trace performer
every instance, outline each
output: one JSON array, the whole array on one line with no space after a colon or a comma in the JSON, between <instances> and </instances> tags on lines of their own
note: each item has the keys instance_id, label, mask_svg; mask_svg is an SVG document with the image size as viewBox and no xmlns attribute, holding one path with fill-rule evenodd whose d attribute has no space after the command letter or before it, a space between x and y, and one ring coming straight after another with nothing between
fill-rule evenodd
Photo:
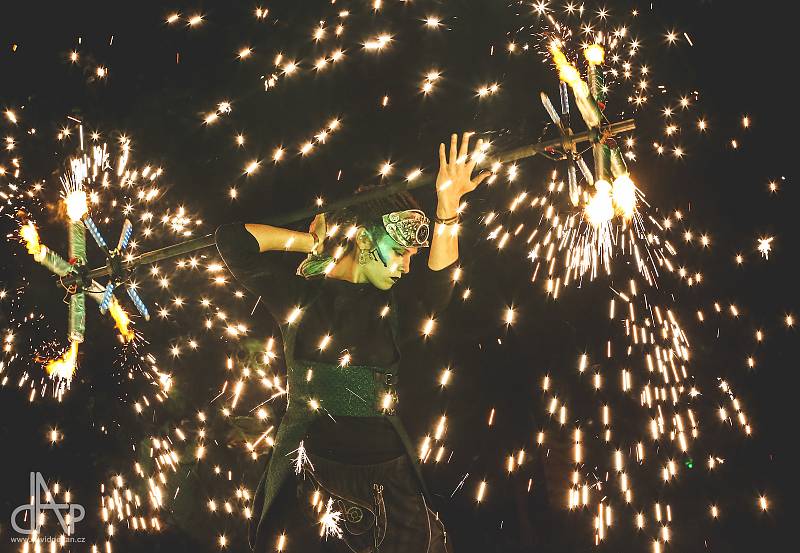
<instances>
[{"instance_id":1,"label":"performer","mask_svg":"<svg viewBox=\"0 0 800 553\"><path fill-rule=\"evenodd\" d=\"M317 215L308 234L261 224L228 224L216 229L216 245L230 272L263 301L281 327L287 371L288 407L277 431L273 451L254 498L249 544L257 551L320 552L397 553L452 551L444 529L431 507L412 445L395 412L400 347L406 336L418 335L422 322L448 303L452 290L452 270L458 258L458 237L454 230L462 197L476 188L490 173L471 178L476 162L469 155L469 133L464 134L459 147L458 135L452 135L449 152L440 144L440 166L436 186L438 204L432 236L428 219L408 192L369 201L328 215ZM338 538L323 540L320 535L321 504L311 505L315 491L341 515ZM309 254L293 275L277 255L260 253L280 250ZM430 242L427 268L409 275L411 257ZM351 228L357 229L343 242L336 240ZM308 463L295 463L296 455L307 455ZM293 467L302 464L302 474L295 477Z\"/></svg>"}]
</instances>

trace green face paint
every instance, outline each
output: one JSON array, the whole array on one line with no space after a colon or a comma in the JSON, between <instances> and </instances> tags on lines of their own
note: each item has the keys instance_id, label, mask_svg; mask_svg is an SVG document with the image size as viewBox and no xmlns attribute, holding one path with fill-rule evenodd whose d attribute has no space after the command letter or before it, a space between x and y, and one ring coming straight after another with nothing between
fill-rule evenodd
<instances>
[{"instance_id":1,"label":"green face paint","mask_svg":"<svg viewBox=\"0 0 800 553\"><path fill-rule=\"evenodd\" d=\"M416 248L406 248L400 245L385 232L378 232L369 233L373 241L375 254L364 266L363 271L370 284L382 290L389 290L401 276L409 270L411 256L416 252Z\"/></svg>"}]
</instances>

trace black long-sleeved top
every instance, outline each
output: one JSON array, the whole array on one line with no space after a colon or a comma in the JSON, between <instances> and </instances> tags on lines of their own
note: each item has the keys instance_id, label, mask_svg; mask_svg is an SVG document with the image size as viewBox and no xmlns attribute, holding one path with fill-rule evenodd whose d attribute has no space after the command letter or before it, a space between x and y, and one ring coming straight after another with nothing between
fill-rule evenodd
<instances>
[{"instance_id":1,"label":"black long-sleeved top","mask_svg":"<svg viewBox=\"0 0 800 553\"><path fill-rule=\"evenodd\" d=\"M435 272L425 265L409 272L388 291L380 290L369 284L357 284L333 278L306 279L295 274L299 258L283 252L260 253L257 239L246 230L243 224L235 223L219 227L216 232L217 247L229 270L247 289L259 296L276 321L285 322L295 307L303 308L312 297L317 298L299 317L294 354L295 358L332 363L338 363L344 349L351 355L351 364L392 368L395 372L400 360L400 351L406 341L419 338L423 321L445 307L451 297L453 286L449 267ZM400 455L405 449L388 421L380 417L337 417L336 422L327 417L319 417L313 425L306 440L309 451L343 462L362 464L381 462ZM392 337L389 318L380 314L386 306L397 311L399 326L396 345ZM326 334L331 337L326 349L320 350L319 346Z\"/></svg>"}]
</instances>

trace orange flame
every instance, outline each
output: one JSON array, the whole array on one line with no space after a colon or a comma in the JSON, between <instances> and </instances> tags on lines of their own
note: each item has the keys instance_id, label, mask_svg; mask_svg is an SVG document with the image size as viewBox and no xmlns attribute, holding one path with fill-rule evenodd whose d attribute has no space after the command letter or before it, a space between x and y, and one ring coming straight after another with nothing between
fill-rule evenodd
<instances>
[{"instance_id":1,"label":"orange flame","mask_svg":"<svg viewBox=\"0 0 800 553\"><path fill-rule=\"evenodd\" d=\"M113 298L109 307L109 313L115 321L115 324L124 342L129 342L134 339L135 334L133 330L128 327L132 323L127 313L119 303L116 298Z\"/></svg>"},{"instance_id":2,"label":"orange flame","mask_svg":"<svg viewBox=\"0 0 800 553\"><path fill-rule=\"evenodd\" d=\"M25 242L28 253L37 258L41 256L43 248L39 240L38 232L35 226L31 221L21 227L20 231L20 235Z\"/></svg>"},{"instance_id":3,"label":"orange flame","mask_svg":"<svg viewBox=\"0 0 800 553\"><path fill-rule=\"evenodd\" d=\"M74 374L76 368L77 362L78 346L79 342L73 340L70 347L61 358L53 360L47 363L46 370L48 375L66 380L70 380Z\"/></svg>"}]
</instances>

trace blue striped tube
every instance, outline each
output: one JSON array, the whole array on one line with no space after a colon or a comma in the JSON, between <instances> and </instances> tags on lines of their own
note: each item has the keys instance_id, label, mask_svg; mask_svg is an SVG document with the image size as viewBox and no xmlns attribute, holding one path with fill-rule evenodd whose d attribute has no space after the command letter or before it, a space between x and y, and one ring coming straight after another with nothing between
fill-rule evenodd
<instances>
[{"instance_id":1,"label":"blue striped tube","mask_svg":"<svg viewBox=\"0 0 800 553\"><path fill-rule=\"evenodd\" d=\"M119 241L117 247L117 251L121 251L126 248L129 242L133 232L133 227L131 222L127 218L124 222Z\"/></svg>"},{"instance_id":2,"label":"blue striped tube","mask_svg":"<svg viewBox=\"0 0 800 553\"><path fill-rule=\"evenodd\" d=\"M99 230L91 218L87 216L84 219L84 223L87 228L95 241L101 249L106 249L107 251L108 247Z\"/></svg>"},{"instance_id":3,"label":"blue striped tube","mask_svg":"<svg viewBox=\"0 0 800 553\"><path fill-rule=\"evenodd\" d=\"M113 293L115 285L111 282L109 282L105 289L102 299L99 306L100 312L104 314L106 313L110 305L110 303L113 297Z\"/></svg>"},{"instance_id":4,"label":"blue striped tube","mask_svg":"<svg viewBox=\"0 0 800 553\"><path fill-rule=\"evenodd\" d=\"M150 319L149 313L145 305L141 299L137 291L131 286L127 286L127 292L130 298L139 312L146 320Z\"/></svg>"}]
</instances>

